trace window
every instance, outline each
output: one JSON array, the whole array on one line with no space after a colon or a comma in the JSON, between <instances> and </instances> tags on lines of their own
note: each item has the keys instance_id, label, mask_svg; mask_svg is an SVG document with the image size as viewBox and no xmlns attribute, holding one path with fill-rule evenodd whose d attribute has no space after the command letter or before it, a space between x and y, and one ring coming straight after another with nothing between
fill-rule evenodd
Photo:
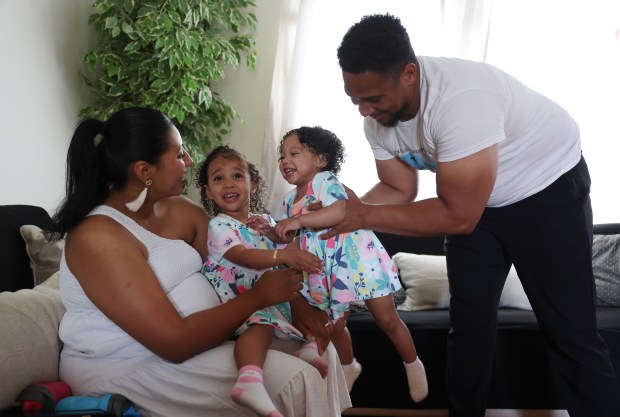
<instances>
[{"instance_id":1,"label":"window","mask_svg":"<svg viewBox=\"0 0 620 417\"><path fill-rule=\"evenodd\" d=\"M345 144L347 156L340 177L342 182L361 195L377 182L372 153L364 137L361 116L344 92L336 51L345 32L364 15L388 12L399 17L407 29L417 55L452 56L488 62L498 66L565 107L580 125L583 151L589 166L593 182L592 193L595 223L620 222L620 199L616 192L618 174L614 168L615 150L620 148L620 39L620 2L611 0L436 0L357 0L353 2L336 2L325 0L301 0L299 11L295 17L296 31L291 53L291 68L286 81L288 102L286 106L287 117L282 119L282 132L301 125L320 125L335 132ZM418 199L435 196L434 174L422 170Z\"/></svg>"}]
</instances>

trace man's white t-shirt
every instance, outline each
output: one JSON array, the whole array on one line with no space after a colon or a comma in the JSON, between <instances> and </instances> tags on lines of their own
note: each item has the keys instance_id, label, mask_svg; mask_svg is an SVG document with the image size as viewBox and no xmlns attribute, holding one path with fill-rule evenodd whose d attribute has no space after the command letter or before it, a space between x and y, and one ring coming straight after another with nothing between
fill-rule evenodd
<instances>
[{"instance_id":1,"label":"man's white t-shirt","mask_svg":"<svg viewBox=\"0 0 620 417\"><path fill-rule=\"evenodd\" d=\"M418 57L420 67L421 93L420 109L416 117L392 127L385 127L370 117L364 119L364 130L377 161L398 157L416 169L435 170L437 163L454 161L466 157L495 144L499 144L499 162L497 176L487 207L499 207L514 203L541 191L578 163L581 157L580 133L577 124L565 110L553 101L529 88L508 74L489 64L450 58Z\"/></svg>"}]
</instances>

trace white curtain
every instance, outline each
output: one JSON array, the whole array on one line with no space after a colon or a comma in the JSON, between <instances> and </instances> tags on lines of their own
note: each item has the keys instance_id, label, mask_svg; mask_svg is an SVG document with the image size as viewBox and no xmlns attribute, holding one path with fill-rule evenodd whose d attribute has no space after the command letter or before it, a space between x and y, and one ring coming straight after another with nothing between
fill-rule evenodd
<instances>
[{"instance_id":1,"label":"white curtain","mask_svg":"<svg viewBox=\"0 0 620 417\"><path fill-rule=\"evenodd\" d=\"M478 61L485 61L487 49L491 14L494 0L443 0L441 13L442 19L442 37L444 41L441 53L436 55L456 57Z\"/></svg>"},{"instance_id":2,"label":"white curtain","mask_svg":"<svg viewBox=\"0 0 620 417\"><path fill-rule=\"evenodd\" d=\"M294 101L291 95L293 89L290 80L297 70L297 66L293 67L299 58L295 53L295 44L299 26L301 0L283 0L279 24L279 34L276 53L268 117L263 145L263 152L261 172L270 190L270 198L267 206L272 215L276 215L281 204L284 194L288 188L287 184L279 173L277 148L281 137L286 133L286 126L292 126L290 104Z\"/></svg>"},{"instance_id":3,"label":"white curtain","mask_svg":"<svg viewBox=\"0 0 620 417\"><path fill-rule=\"evenodd\" d=\"M280 28L268 123L264 145L262 171L272 190L270 209L273 215L278 213L284 192L290 188L280 176L277 165L277 144L286 130L303 125L320 125L335 132L345 144L347 156L340 175L341 181L359 194L365 193L377 180L372 154L363 134L361 117L344 92L336 50L348 28L366 14L389 13L399 17L407 29L417 55L449 56L489 62L502 68L567 108L580 124L584 151L593 179L592 193L595 222L620 222L620 198L615 190L619 175L615 169L616 150L620 149L620 76L620 1L616 0L370 0L342 1L318 0L284 0ZM435 196L434 175L421 170L419 198Z\"/></svg>"}]
</instances>

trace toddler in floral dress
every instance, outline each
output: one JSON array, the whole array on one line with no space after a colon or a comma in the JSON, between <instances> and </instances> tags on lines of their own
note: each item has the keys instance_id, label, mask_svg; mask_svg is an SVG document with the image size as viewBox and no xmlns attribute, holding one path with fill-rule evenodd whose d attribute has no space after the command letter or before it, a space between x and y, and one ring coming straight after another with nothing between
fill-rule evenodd
<instances>
[{"instance_id":1,"label":"toddler in floral dress","mask_svg":"<svg viewBox=\"0 0 620 417\"><path fill-rule=\"evenodd\" d=\"M249 211L263 208L264 184L256 168L239 152L227 146L219 146L209 153L203 163L199 166L196 181L201 190L202 203L211 216L215 216L210 220L208 230L208 257L204 263L202 272L211 283L224 303L253 287L263 272L284 265L308 272L321 271L321 260L310 252L299 250L286 250L286 245L275 243L259 230L267 225L274 226L274 221L268 214L254 215ZM289 302L256 310L235 333L238 338L233 352L240 373L231 393L232 400L250 408L260 416L277 417L282 416L271 400L263 384L263 365L274 336L278 338L299 340L304 344L294 355L315 366L324 378L328 372L328 362L319 355L316 342L307 340L291 323L291 312Z\"/></svg>"},{"instance_id":2,"label":"toddler in floral dress","mask_svg":"<svg viewBox=\"0 0 620 417\"><path fill-rule=\"evenodd\" d=\"M324 269L319 273L304 273L304 288L302 293L310 303L327 312L334 324L332 339L342 363L349 390L361 372L361 366L355 359L349 333L346 327L346 319L350 303L359 300L363 300L381 329L388 335L404 362L411 398L418 403L428 395L428 386L423 365L417 354L410 332L397 313L392 294L401 287L394 264L374 233L370 229L341 234L326 240L320 238L321 233L344 218L347 193L336 176L344 159L344 151L342 143L334 133L317 126L294 129L285 135L279 145L279 169L285 180L296 187L285 195L283 204L284 218L275 227L276 234L283 240L293 231L300 230L300 247L315 254L324 262ZM321 208L310 211L308 206L318 202Z\"/></svg>"}]
</instances>

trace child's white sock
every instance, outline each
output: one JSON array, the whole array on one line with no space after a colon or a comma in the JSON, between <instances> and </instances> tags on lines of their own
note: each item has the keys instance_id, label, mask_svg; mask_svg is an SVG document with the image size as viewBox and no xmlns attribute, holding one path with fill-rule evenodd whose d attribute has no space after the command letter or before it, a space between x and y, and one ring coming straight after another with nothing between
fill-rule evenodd
<instances>
[{"instance_id":1,"label":"child's white sock","mask_svg":"<svg viewBox=\"0 0 620 417\"><path fill-rule=\"evenodd\" d=\"M354 357L353 360L350 364L342 365L342 368L344 373L347 386L350 393L354 383L361 373L362 371L362 367L356 360Z\"/></svg>"},{"instance_id":2,"label":"child's white sock","mask_svg":"<svg viewBox=\"0 0 620 417\"><path fill-rule=\"evenodd\" d=\"M416 360L410 363L404 363L406 371L410 394L411 397L414 402L419 402L425 399L428 394L428 387L426 375L424 367L419 357Z\"/></svg>"},{"instance_id":3,"label":"child's white sock","mask_svg":"<svg viewBox=\"0 0 620 417\"><path fill-rule=\"evenodd\" d=\"M323 378L327 377L328 369L328 365L327 361L318 354L318 350L316 342L312 342L308 342L303 344L299 350L294 353L294 357L295 356L309 363L315 367L320 373Z\"/></svg>"},{"instance_id":4,"label":"child's white sock","mask_svg":"<svg viewBox=\"0 0 620 417\"><path fill-rule=\"evenodd\" d=\"M268 395L263 383L263 370L259 367L255 365L246 365L241 368L236 382L231 392L231 398L236 402L251 409L261 417L283 417L283 415L278 411Z\"/></svg>"}]
</instances>

